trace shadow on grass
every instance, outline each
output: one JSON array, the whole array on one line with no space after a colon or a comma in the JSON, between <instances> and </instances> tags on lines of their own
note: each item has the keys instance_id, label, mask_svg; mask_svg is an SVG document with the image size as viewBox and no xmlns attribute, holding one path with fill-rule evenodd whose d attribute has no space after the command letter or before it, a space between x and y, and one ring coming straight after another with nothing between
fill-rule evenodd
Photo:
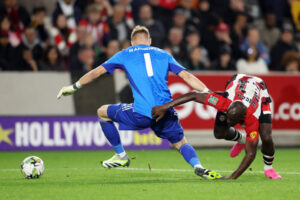
<instances>
[{"instance_id":1,"label":"shadow on grass","mask_svg":"<svg viewBox=\"0 0 300 200\"><path fill-rule=\"evenodd\" d=\"M24 187L41 186L39 187L55 186L59 187L63 186L64 187L68 187L92 185L97 185L101 186L108 185L130 185L153 184L190 184L195 183L200 181L202 182L206 182L208 181L197 177L185 178L172 177L168 178L154 177L145 176L143 177L138 177L133 179L130 177L122 177L117 179L116 177L111 178L107 177L96 177L93 179L89 178L89 179L68 178L60 179L59 181L51 179L32 179L28 180L23 178L7 180L3 186L10 187L20 186ZM2 185L0 182L0 186Z\"/></svg>"}]
</instances>

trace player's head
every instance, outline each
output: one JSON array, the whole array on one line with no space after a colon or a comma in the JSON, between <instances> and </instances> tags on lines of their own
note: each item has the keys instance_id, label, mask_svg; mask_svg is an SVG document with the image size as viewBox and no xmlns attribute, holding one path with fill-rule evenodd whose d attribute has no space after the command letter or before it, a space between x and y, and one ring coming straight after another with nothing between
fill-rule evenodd
<instances>
[{"instance_id":1,"label":"player's head","mask_svg":"<svg viewBox=\"0 0 300 200\"><path fill-rule=\"evenodd\" d=\"M231 104L227 110L227 123L231 126L233 126L243 121L245 117L247 108L241 101L235 101L231 103Z\"/></svg>"},{"instance_id":2,"label":"player's head","mask_svg":"<svg viewBox=\"0 0 300 200\"><path fill-rule=\"evenodd\" d=\"M131 43L133 46L136 45L142 44L151 45L151 39L150 34L148 29L144 26L136 25L138 26L135 26L131 34Z\"/></svg>"}]
</instances>

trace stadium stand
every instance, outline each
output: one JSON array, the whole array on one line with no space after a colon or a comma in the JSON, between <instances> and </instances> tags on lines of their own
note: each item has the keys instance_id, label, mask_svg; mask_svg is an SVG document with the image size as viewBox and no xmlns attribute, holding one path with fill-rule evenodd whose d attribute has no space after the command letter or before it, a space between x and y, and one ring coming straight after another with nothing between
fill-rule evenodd
<instances>
[{"instance_id":1,"label":"stadium stand","mask_svg":"<svg viewBox=\"0 0 300 200\"><path fill-rule=\"evenodd\" d=\"M129 34L134 26L139 24L148 27L153 39L153 45L165 49L175 56L184 66L191 70L212 70L216 71L231 70L235 71L240 68L235 64L242 60L248 60L251 64L244 64L243 69L254 65L260 69L256 72L268 73L274 71L284 71L291 72L290 68L284 65L288 62L283 62L282 58L287 51L292 51L297 55L295 59L299 59L299 18L299 1L290 1L281 4L270 1L226 0L222 1L194 0L89 0L59 0L55 1L37 0L33 2L28 0L2 0L0 8L0 70L7 71L88 71L102 63L108 55L110 41L114 40L120 44L113 44L122 48L128 47ZM249 61L249 49L257 49L260 60ZM293 73L299 72L299 62L295 62Z\"/></svg>"}]
</instances>

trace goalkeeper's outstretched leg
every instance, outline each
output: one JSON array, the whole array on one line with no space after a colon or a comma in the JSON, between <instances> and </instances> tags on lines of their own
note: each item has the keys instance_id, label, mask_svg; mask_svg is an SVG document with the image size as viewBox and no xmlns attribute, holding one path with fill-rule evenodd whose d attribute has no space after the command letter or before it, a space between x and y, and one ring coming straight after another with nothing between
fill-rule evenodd
<instances>
[{"instance_id":1,"label":"goalkeeper's outstretched leg","mask_svg":"<svg viewBox=\"0 0 300 200\"><path fill-rule=\"evenodd\" d=\"M222 178L222 176L218 173L214 171L209 170L204 168L201 163L195 150L191 145L187 143L187 141L185 137L183 137L181 141L178 142L173 144L174 147L181 153L187 163L188 162L194 169L195 174L205 179L212 180Z\"/></svg>"}]
</instances>

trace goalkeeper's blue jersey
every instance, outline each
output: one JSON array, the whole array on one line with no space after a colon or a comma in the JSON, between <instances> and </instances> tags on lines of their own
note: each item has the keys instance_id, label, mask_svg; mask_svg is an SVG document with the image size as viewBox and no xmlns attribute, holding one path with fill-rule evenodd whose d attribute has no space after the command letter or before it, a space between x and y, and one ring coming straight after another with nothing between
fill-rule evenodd
<instances>
[{"instance_id":1,"label":"goalkeeper's blue jersey","mask_svg":"<svg viewBox=\"0 0 300 200\"><path fill-rule=\"evenodd\" d=\"M151 114L152 107L170 102L172 99L170 91L167 86L169 70L170 71L176 74L185 69L166 51L158 48L147 45L135 45L121 51L116 54L104 63L102 65L108 72L110 74L116 69L123 69L126 73L132 89L134 101L133 105L134 107L134 111L152 119Z\"/></svg>"}]
</instances>

